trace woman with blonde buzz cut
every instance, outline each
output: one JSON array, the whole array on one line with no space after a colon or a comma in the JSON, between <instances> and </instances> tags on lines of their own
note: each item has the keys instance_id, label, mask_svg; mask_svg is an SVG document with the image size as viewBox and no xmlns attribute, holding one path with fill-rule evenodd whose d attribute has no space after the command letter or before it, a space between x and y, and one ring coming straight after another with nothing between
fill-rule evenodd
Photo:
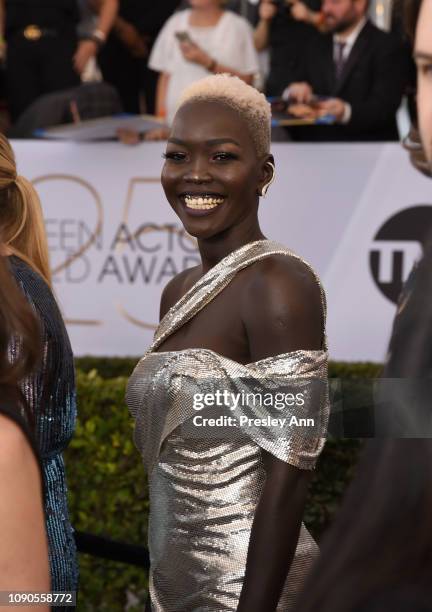
<instances>
[{"instance_id":1,"label":"woman with blonde buzz cut","mask_svg":"<svg viewBox=\"0 0 432 612\"><path fill-rule=\"evenodd\" d=\"M258 221L258 206L275 177L274 159L270 152L270 108L264 96L238 78L220 74L197 82L184 92L169 135L161 181L168 201L188 233L197 239L202 264L176 275L162 292L160 322L153 342L137 366L128 384L127 401L135 422L135 441L142 455L149 482L150 609L154 612L266 612L289 611L319 549L302 523L309 479L322 448L328 413L326 385L327 355L325 328L325 297L319 281L310 266L286 247L264 237ZM237 397L236 403L218 404L197 411L196 397ZM284 408L247 398L275 396L283 391L293 391ZM308 432L288 423L312 413L317 427Z\"/></svg>"}]
</instances>

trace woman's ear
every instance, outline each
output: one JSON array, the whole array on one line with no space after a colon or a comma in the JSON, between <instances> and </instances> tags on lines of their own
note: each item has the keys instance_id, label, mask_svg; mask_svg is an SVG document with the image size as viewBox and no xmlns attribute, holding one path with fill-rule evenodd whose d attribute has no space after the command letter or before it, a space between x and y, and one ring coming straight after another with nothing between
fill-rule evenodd
<instances>
[{"instance_id":1,"label":"woman's ear","mask_svg":"<svg viewBox=\"0 0 432 612\"><path fill-rule=\"evenodd\" d=\"M264 159L261 166L260 179L258 187L258 195L261 197L265 197L266 194L275 177L275 164L273 155L269 154Z\"/></svg>"}]
</instances>

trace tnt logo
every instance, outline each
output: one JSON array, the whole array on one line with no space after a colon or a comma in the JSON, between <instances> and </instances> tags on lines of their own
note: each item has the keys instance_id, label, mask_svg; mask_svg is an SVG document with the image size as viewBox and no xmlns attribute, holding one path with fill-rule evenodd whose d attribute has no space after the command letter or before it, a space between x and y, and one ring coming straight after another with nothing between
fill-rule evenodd
<instances>
[{"instance_id":1,"label":"tnt logo","mask_svg":"<svg viewBox=\"0 0 432 612\"><path fill-rule=\"evenodd\" d=\"M385 297L396 304L401 290L409 275L415 262L421 257L425 244L429 237L432 229L432 205L419 205L402 210L394 215L383 224L375 236L369 259L371 273L378 288Z\"/></svg>"}]
</instances>

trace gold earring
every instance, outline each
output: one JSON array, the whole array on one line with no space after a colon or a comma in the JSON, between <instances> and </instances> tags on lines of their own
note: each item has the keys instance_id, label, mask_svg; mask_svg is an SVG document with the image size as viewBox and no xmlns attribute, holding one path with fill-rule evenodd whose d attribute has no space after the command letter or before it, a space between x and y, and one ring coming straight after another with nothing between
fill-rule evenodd
<instances>
[{"instance_id":1,"label":"gold earring","mask_svg":"<svg viewBox=\"0 0 432 612\"><path fill-rule=\"evenodd\" d=\"M272 176L269 182L265 184L262 188L261 193L261 197L266 197L267 192L272 183L274 182L276 173L275 166L272 162L267 162L267 163L272 169Z\"/></svg>"}]
</instances>

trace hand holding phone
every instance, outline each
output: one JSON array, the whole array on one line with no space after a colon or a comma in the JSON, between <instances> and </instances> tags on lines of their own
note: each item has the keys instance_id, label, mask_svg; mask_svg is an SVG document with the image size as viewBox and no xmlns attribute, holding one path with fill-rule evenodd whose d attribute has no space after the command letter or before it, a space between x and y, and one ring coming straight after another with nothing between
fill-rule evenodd
<instances>
[{"instance_id":1,"label":"hand holding phone","mask_svg":"<svg viewBox=\"0 0 432 612\"><path fill-rule=\"evenodd\" d=\"M193 44L193 42L189 35L189 33L185 31L179 31L174 34L180 43L188 43Z\"/></svg>"},{"instance_id":2,"label":"hand holding phone","mask_svg":"<svg viewBox=\"0 0 432 612\"><path fill-rule=\"evenodd\" d=\"M180 49L183 56L187 61L200 65L206 68L211 64L213 64L212 58L200 47L192 40L187 32L183 31L181 32L176 32L175 35L180 43Z\"/></svg>"}]
</instances>

